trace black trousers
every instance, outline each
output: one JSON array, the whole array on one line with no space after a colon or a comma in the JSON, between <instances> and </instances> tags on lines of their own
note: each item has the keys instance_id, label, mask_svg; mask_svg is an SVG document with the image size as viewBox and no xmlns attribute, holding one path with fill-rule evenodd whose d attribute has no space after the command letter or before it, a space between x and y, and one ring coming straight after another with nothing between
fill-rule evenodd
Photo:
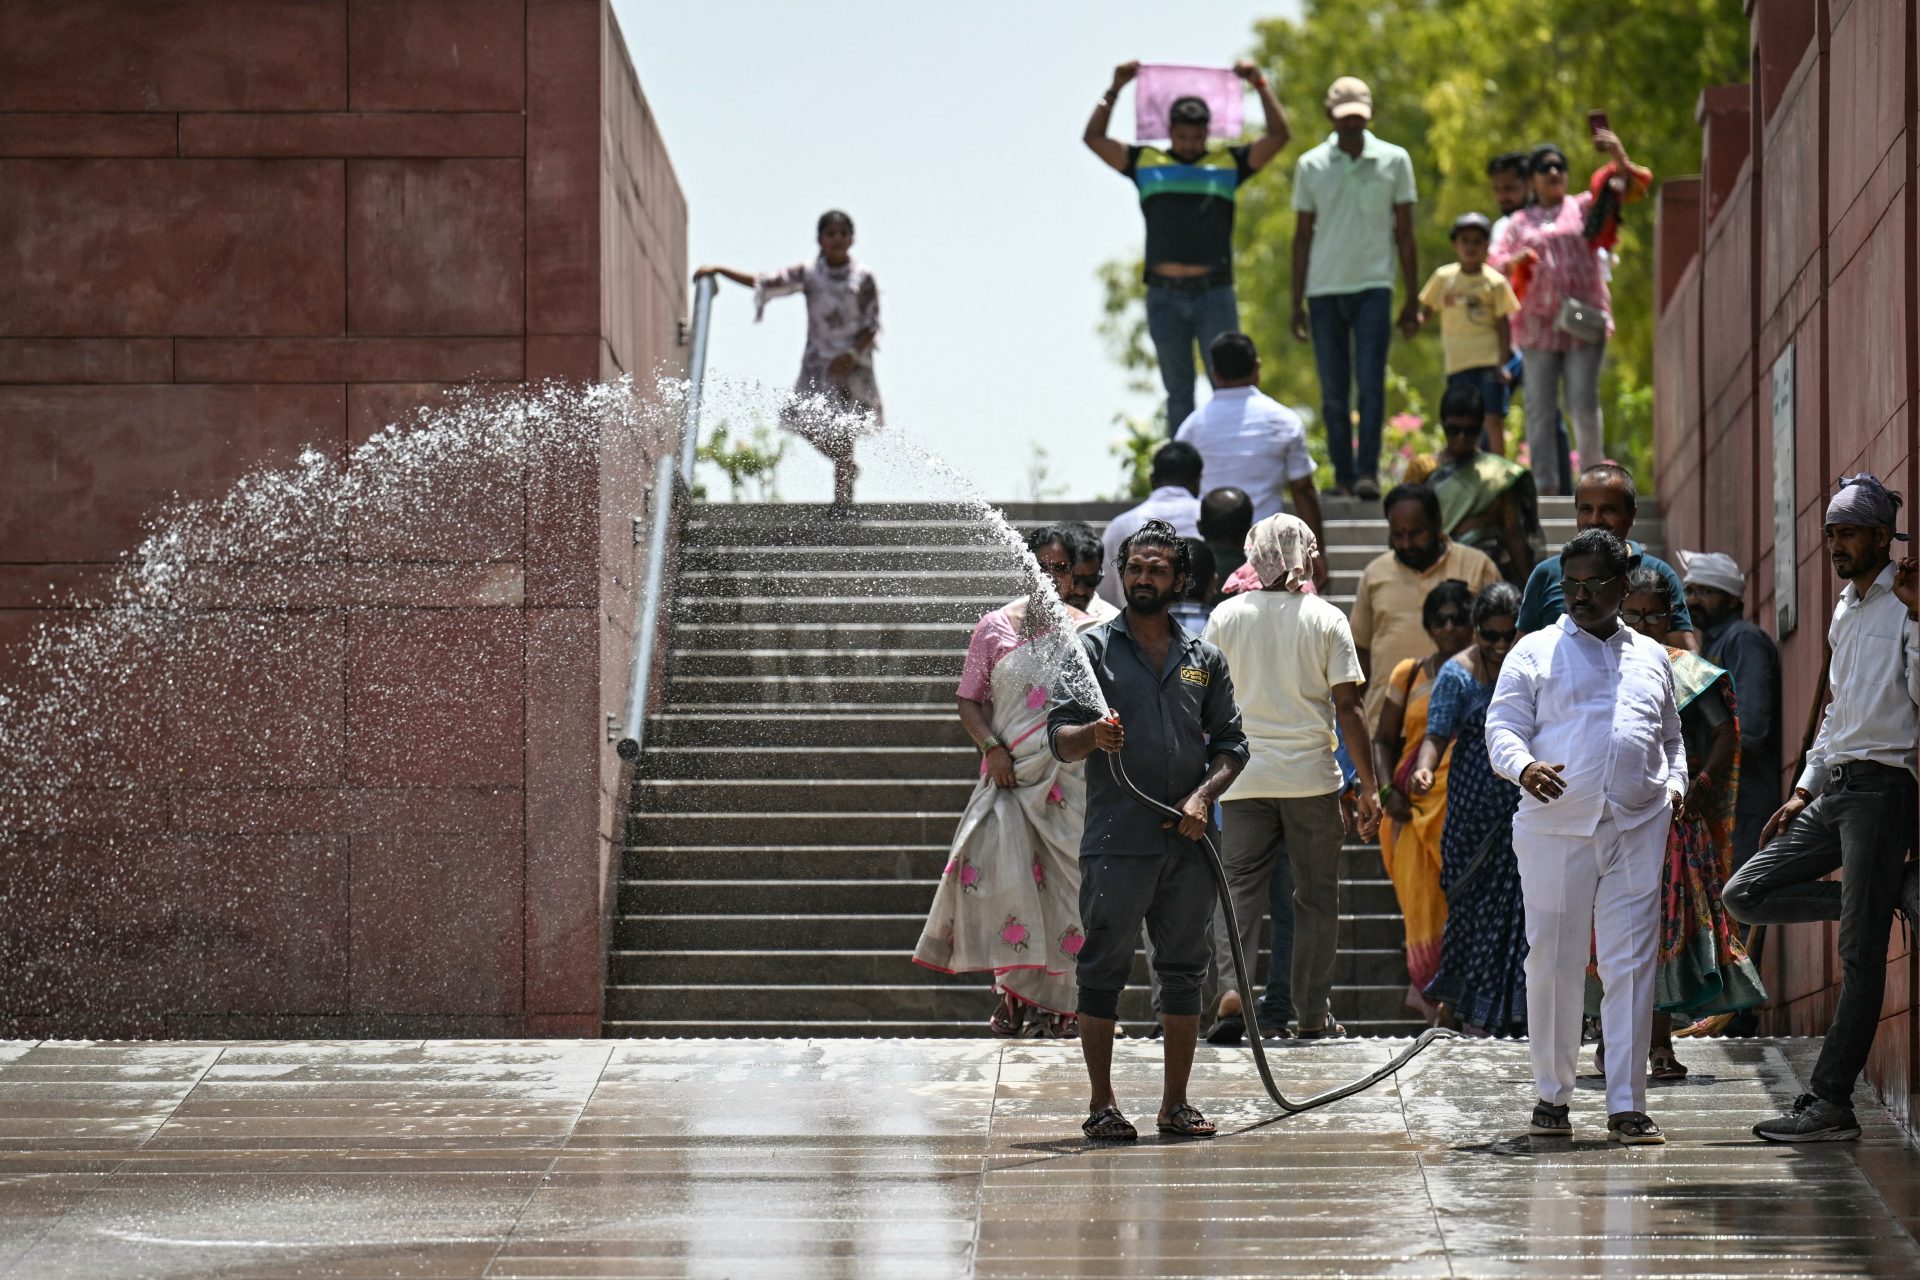
<instances>
[{"instance_id":1,"label":"black trousers","mask_svg":"<svg viewBox=\"0 0 1920 1280\"><path fill-rule=\"evenodd\" d=\"M1908 849L1915 843L1916 781L1906 769L1865 762L1851 762L1835 767L1825 788L1776 838L1755 853L1724 886L1723 901L1730 914L1749 925L1838 920L1842 981L1838 1005L1810 1083L1814 1094L1829 1102L1849 1106L1852 1090L1869 1057L1880 1016L1890 933ZM1838 884L1820 879L1837 868L1842 872Z\"/></svg>"}]
</instances>

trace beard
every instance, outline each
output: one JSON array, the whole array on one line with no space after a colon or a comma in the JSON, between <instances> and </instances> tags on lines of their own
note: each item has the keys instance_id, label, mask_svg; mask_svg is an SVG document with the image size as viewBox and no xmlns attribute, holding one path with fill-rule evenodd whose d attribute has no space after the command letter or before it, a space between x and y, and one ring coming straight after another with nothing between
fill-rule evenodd
<instances>
[{"instance_id":1,"label":"beard","mask_svg":"<svg viewBox=\"0 0 1920 1280\"><path fill-rule=\"evenodd\" d=\"M1127 605L1133 611L1144 614L1155 614L1163 612L1172 602L1178 598L1179 592L1173 588L1161 593L1144 584L1135 587L1127 593Z\"/></svg>"},{"instance_id":2,"label":"beard","mask_svg":"<svg viewBox=\"0 0 1920 1280\"><path fill-rule=\"evenodd\" d=\"M1402 564L1418 572L1422 572L1437 563L1444 551L1438 541L1428 544L1425 548L1404 550L1397 548L1393 549L1393 555Z\"/></svg>"}]
</instances>

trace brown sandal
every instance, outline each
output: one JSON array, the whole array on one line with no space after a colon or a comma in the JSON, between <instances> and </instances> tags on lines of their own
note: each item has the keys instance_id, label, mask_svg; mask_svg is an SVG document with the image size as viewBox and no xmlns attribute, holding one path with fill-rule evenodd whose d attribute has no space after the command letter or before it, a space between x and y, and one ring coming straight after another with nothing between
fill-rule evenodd
<instances>
[{"instance_id":1,"label":"brown sandal","mask_svg":"<svg viewBox=\"0 0 1920 1280\"><path fill-rule=\"evenodd\" d=\"M1216 1135L1217 1129L1198 1109L1190 1105L1182 1105L1174 1110L1168 1120L1158 1122L1157 1127L1160 1133L1185 1137L1210 1138Z\"/></svg>"},{"instance_id":2,"label":"brown sandal","mask_svg":"<svg viewBox=\"0 0 1920 1280\"><path fill-rule=\"evenodd\" d=\"M1090 1139L1097 1141L1135 1141L1138 1135L1135 1127L1116 1107L1110 1106L1090 1115L1083 1125L1083 1133Z\"/></svg>"},{"instance_id":3,"label":"brown sandal","mask_svg":"<svg viewBox=\"0 0 1920 1280\"><path fill-rule=\"evenodd\" d=\"M1649 1055L1649 1078L1658 1081L1671 1081L1685 1079L1689 1073L1689 1069L1679 1061L1672 1048L1654 1048Z\"/></svg>"}]
</instances>

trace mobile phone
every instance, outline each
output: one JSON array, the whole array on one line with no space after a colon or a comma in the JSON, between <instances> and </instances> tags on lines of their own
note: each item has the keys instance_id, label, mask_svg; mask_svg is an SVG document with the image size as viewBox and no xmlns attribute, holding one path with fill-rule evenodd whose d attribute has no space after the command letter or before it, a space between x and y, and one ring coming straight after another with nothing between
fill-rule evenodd
<instances>
[{"instance_id":1,"label":"mobile phone","mask_svg":"<svg viewBox=\"0 0 1920 1280\"><path fill-rule=\"evenodd\" d=\"M1590 137L1597 135L1599 131L1610 129L1607 112L1603 109L1591 109L1587 114L1587 119Z\"/></svg>"}]
</instances>

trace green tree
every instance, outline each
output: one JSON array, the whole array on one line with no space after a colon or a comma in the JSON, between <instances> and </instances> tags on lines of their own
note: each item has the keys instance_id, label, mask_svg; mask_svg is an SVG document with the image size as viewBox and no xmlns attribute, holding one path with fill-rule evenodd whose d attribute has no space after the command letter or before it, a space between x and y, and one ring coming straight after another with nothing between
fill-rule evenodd
<instances>
[{"instance_id":1,"label":"green tree","mask_svg":"<svg viewBox=\"0 0 1920 1280\"><path fill-rule=\"evenodd\" d=\"M788 448L788 441L780 437L763 422L758 422L737 441L729 439L729 423L722 421L716 425L709 439L696 448L696 462L706 462L718 467L728 479L731 501L740 502L752 490L750 501L778 502L777 472ZM692 497L703 501L707 496L705 485L695 483Z\"/></svg>"},{"instance_id":2,"label":"green tree","mask_svg":"<svg viewBox=\"0 0 1920 1280\"><path fill-rule=\"evenodd\" d=\"M1263 352L1263 389L1283 402L1309 411L1317 453L1325 454L1312 352L1289 335L1293 161L1330 132L1321 103L1327 83L1340 74L1362 76L1374 90L1375 133L1410 150L1420 191L1416 217L1422 276L1452 258L1446 231L1457 214L1474 209L1495 214L1483 170L1490 155L1550 140L1566 147L1581 188L1589 173L1585 112L1604 107L1632 157L1662 178L1699 172L1700 136L1693 112L1703 87L1746 79L1748 27L1741 0L1305 0L1300 20L1276 19L1256 23L1251 56L1270 72L1294 125L1295 139L1284 156L1242 190L1236 230L1236 272L1242 325ZM1610 345L1602 392L1612 450L1643 476L1651 475L1652 295L1652 204L1630 206L1621 226L1620 267L1611 283L1617 333ZM1445 384L1437 325L1408 342L1395 337L1389 356L1388 415L1421 415ZM1101 331L1129 369L1150 368L1137 261L1103 268L1108 300Z\"/></svg>"}]
</instances>

